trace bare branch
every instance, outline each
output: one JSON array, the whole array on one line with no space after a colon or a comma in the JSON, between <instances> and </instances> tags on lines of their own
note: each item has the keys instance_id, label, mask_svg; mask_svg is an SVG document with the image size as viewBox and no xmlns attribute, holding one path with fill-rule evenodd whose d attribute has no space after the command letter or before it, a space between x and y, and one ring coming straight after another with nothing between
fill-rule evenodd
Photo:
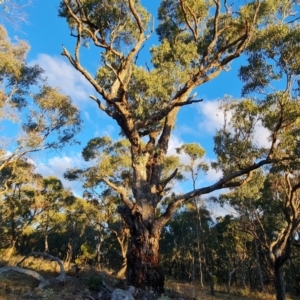
<instances>
[{"instance_id":1,"label":"bare branch","mask_svg":"<svg viewBox=\"0 0 300 300\"><path fill-rule=\"evenodd\" d=\"M122 202L129 208L132 209L133 205L133 203L127 196L126 190L122 187L119 187L112 182L108 179L106 178L102 178L102 179L108 186L114 190L119 194L120 194Z\"/></svg>"}]
</instances>

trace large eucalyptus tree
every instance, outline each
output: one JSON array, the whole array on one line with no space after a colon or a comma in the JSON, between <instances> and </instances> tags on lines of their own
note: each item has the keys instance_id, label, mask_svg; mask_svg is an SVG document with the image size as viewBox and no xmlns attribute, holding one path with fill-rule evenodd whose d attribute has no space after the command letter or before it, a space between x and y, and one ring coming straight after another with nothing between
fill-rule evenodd
<instances>
[{"instance_id":1,"label":"large eucalyptus tree","mask_svg":"<svg viewBox=\"0 0 300 300\"><path fill-rule=\"evenodd\" d=\"M293 159L295 154L283 153L279 156L275 150L278 143L277 135L283 128L283 122L276 122L280 117L280 111L274 111L273 119L262 125L269 129L272 140L268 148L259 147L254 140L254 129L255 121L264 116L259 110L251 109L251 103L244 102L245 110L234 106L229 106L240 114L240 124L233 123L231 133L224 128L216 136L216 152L218 160L214 167L220 168L224 174L222 178L210 186L198 187L187 193L166 196L165 191L176 178L176 169L168 176L164 176L164 166L171 136L180 108L202 101L192 97L194 89L218 76L231 62L237 58L265 32L264 38L269 39L267 32L276 33L284 25L291 30L297 25L292 18L296 18L293 10L299 1L249 0L230 4L225 0L161 0L158 9L159 24L156 29L159 45L152 47L149 52L151 56L151 67L142 67L137 64L138 56L143 49L147 40L153 32L153 22L150 15L139 0L61 0L60 15L66 18L76 42L73 54L64 47L62 53L79 72L88 80L95 90L95 95L89 96L103 112L116 121L123 135L130 142L130 161L132 174L131 191L128 192L126 179L101 172L97 179L119 193L123 206L119 209L130 230L131 242L128 253L128 279L134 286L151 286L159 290L163 289L164 277L159 264L159 241L162 228L169 220L180 205L196 196L207 194L218 189L238 187L251 179L253 171L265 165L280 161ZM100 53L100 63L95 75L85 68L81 59L81 47L92 44ZM159 204L166 209L161 213L156 212Z\"/></svg>"}]
</instances>

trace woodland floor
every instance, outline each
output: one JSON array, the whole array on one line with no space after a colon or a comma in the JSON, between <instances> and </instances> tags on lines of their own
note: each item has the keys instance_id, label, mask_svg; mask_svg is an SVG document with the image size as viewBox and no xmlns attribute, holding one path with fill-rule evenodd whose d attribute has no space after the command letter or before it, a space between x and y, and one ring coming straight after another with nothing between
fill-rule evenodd
<instances>
[{"instance_id":1,"label":"woodland floor","mask_svg":"<svg viewBox=\"0 0 300 300\"><path fill-rule=\"evenodd\" d=\"M99 287L99 283L102 279L108 285L115 288L126 289L124 282L117 279L108 272L97 272L92 269L87 269L80 272L77 278L71 270L66 273L73 278L66 285L58 284L51 284L43 289L37 289L38 281L27 275L11 271L4 274L0 275L0 300L18 300L22 299L43 300L83 300L98 299ZM217 299L236 300L258 299L269 300L275 300L275 296L268 294L248 293L245 291L233 291L232 295L228 295L219 288L214 297L210 296L208 288L200 288L200 286L195 284L181 282L168 279L165 286L166 289L163 300L171 299L182 300L213 300ZM47 262L40 260L33 260L27 263L24 267L37 271L46 279L54 278L60 273L55 262ZM109 295L103 292L101 299L106 300L110 299ZM300 300L300 297L296 298L288 298L295 300ZM7 265L0 262L0 267ZM137 300L143 299L134 297ZM15 263L10 263L10 265L15 265Z\"/></svg>"}]
</instances>

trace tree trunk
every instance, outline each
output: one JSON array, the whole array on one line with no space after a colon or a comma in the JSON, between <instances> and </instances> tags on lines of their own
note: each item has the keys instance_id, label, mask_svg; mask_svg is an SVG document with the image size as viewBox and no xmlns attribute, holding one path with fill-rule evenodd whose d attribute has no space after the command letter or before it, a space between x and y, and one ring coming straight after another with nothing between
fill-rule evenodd
<instances>
[{"instance_id":1,"label":"tree trunk","mask_svg":"<svg viewBox=\"0 0 300 300\"><path fill-rule=\"evenodd\" d=\"M257 263L257 267L259 278L261 291L264 292L264 286L262 272L260 262L258 250L257 239L254 239L255 250Z\"/></svg>"},{"instance_id":2,"label":"tree trunk","mask_svg":"<svg viewBox=\"0 0 300 300\"><path fill-rule=\"evenodd\" d=\"M143 288L147 287L159 292L164 292L164 275L159 264L159 249L160 229L159 231L155 229L153 223L143 221L142 215L136 211L135 212L131 212L129 224L131 238L130 241L130 246L127 258L127 278L130 284L134 286Z\"/></svg>"},{"instance_id":3,"label":"tree trunk","mask_svg":"<svg viewBox=\"0 0 300 300\"><path fill-rule=\"evenodd\" d=\"M208 272L208 274L210 278L210 292L211 296L215 296L215 278L212 272Z\"/></svg>"},{"instance_id":4,"label":"tree trunk","mask_svg":"<svg viewBox=\"0 0 300 300\"><path fill-rule=\"evenodd\" d=\"M235 273L235 269L233 270L228 272L228 280L227 291L229 295L231 292L231 284L232 278Z\"/></svg>"},{"instance_id":5,"label":"tree trunk","mask_svg":"<svg viewBox=\"0 0 300 300\"><path fill-rule=\"evenodd\" d=\"M126 272L127 268L127 254L123 255L123 252L122 255L122 265L120 269L117 273L117 278L121 278L121 279L125 277Z\"/></svg>"},{"instance_id":6,"label":"tree trunk","mask_svg":"<svg viewBox=\"0 0 300 300\"><path fill-rule=\"evenodd\" d=\"M286 300L286 292L285 287L283 274L283 270L282 266L276 266L275 264L274 271L274 283L276 291L276 299L279 300Z\"/></svg>"},{"instance_id":7,"label":"tree trunk","mask_svg":"<svg viewBox=\"0 0 300 300\"><path fill-rule=\"evenodd\" d=\"M48 238L48 234L46 231L45 235L44 244L44 252L47 253L49 252Z\"/></svg>"},{"instance_id":8,"label":"tree trunk","mask_svg":"<svg viewBox=\"0 0 300 300\"><path fill-rule=\"evenodd\" d=\"M101 271L102 267L101 269L101 243L102 245L101 236L101 232L99 232L98 235L98 240L96 254L97 252L96 258L97 262L95 263L97 263L97 267L98 271Z\"/></svg>"},{"instance_id":9,"label":"tree trunk","mask_svg":"<svg viewBox=\"0 0 300 300\"><path fill-rule=\"evenodd\" d=\"M67 246L66 261L68 268L70 265L70 264L73 254L73 244L72 246L73 240L70 238Z\"/></svg>"},{"instance_id":10,"label":"tree trunk","mask_svg":"<svg viewBox=\"0 0 300 300\"><path fill-rule=\"evenodd\" d=\"M204 287L203 280L202 261L201 253L200 246L200 236L203 244L202 235L203 231L202 228L202 224L201 220L200 209L197 205L197 203L195 199L194 198L194 203L197 214L199 229L198 226L196 226L197 240L198 257L199 263L199 274L200 286L203 287ZM203 253L202 253L203 256L205 254ZM194 188L195 190L195 187Z\"/></svg>"}]
</instances>

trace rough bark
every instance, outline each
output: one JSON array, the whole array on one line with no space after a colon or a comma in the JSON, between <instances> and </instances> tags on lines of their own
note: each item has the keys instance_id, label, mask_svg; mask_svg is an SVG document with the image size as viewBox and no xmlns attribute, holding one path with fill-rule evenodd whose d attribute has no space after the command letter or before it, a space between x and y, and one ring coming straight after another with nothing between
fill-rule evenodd
<instances>
[{"instance_id":1,"label":"rough bark","mask_svg":"<svg viewBox=\"0 0 300 300\"><path fill-rule=\"evenodd\" d=\"M136 211L131 216L131 222L130 231L131 235L130 246L127 258L128 263L127 266L127 278L130 284L136 287L143 287L141 288L149 287L156 291L160 292L164 292L164 275L159 263L159 241L160 235L156 231L154 226L146 221L143 221L142 215Z\"/></svg>"},{"instance_id":2,"label":"rough bark","mask_svg":"<svg viewBox=\"0 0 300 300\"><path fill-rule=\"evenodd\" d=\"M127 53L121 53L119 49L115 47L114 37L118 35L119 26L110 29L115 33L107 37L102 27L97 27L96 23L90 19L80 0L74 1L63 0L65 11L61 14L66 16L72 24L72 34L76 39L76 43L73 56L65 47L62 54L90 83L105 102L105 105L94 95L90 96L102 111L117 122L125 137L129 140L131 148L132 180L131 184L134 201L128 196L125 185L113 183L108 177L100 178L104 183L118 193L128 213L122 215L130 230L131 238L131 243L128 253L128 278L130 283L137 287L151 287L157 290L163 290L164 277L159 265L158 251L159 247L160 230L170 219L178 207L184 202L201 195L220 189L237 187L249 181L253 171L274 161L268 157L222 178L212 185L194 190L183 195L173 195L165 212L157 219L156 208L159 202L163 199L166 187L176 175L177 170L167 178L163 178L163 164L167 154L172 131L175 125L178 112L182 106L189 105L203 100L193 100L189 96L194 89L218 76L228 63L239 57L248 46L256 29L258 14L260 7L260 1L256 1L252 17L239 28L239 33L234 41L229 42L219 49L215 47L219 39L223 38L223 30L219 28L220 16L219 1L215 1L216 11L214 18L214 34L199 60L199 67L178 89L171 97L169 102L159 110L155 110L145 118L137 117L134 113L135 108L132 106L128 87L132 82L132 70L139 52L149 37L146 33L147 26L143 23L143 18L133 0L126 1L129 15L135 20L137 36L129 47ZM111 69L116 77L109 88L103 87L81 63L79 54L83 39L88 38L107 55L103 56L105 65ZM120 64L114 67L109 60L112 54ZM147 135L148 141L145 146L143 142ZM195 30L194 35L198 38ZM184 8L182 12L185 15Z\"/></svg>"}]
</instances>

